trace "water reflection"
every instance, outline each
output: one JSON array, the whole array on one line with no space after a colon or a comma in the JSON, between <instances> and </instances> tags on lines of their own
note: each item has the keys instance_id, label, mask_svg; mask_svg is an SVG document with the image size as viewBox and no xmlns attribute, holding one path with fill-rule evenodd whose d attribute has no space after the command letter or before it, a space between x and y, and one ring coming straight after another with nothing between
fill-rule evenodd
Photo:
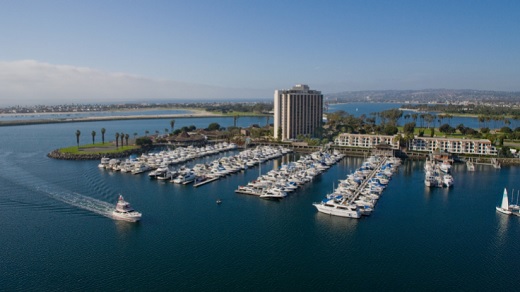
<instances>
[{"instance_id":1,"label":"water reflection","mask_svg":"<svg viewBox=\"0 0 520 292\"><path fill-rule=\"evenodd\" d=\"M319 212L317 212L315 216L316 221L320 228L325 228L331 231L338 232L350 231L354 231L357 227L358 223L361 219L346 218L335 216L330 215Z\"/></svg>"},{"instance_id":2,"label":"water reflection","mask_svg":"<svg viewBox=\"0 0 520 292\"><path fill-rule=\"evenodd\" d=\"M510 217L507 215L496 212L496 216L498 217L497 236L496 246L502 246L506 241L507 236L507 232L509 225Z\"/></svg>"},{"instance_id":3,"label":"water reflection","mask_svg":"<svg viewBox=\"0 0 520 292\"><path fill-rule=\"evenodd\" d=\"M129 236L136 230L140 227L141 223L142 222L128 222L114 219L114 223L116 227L117 232L119 236L119 238L125 239Z\"/></svg>"}]
</instances>

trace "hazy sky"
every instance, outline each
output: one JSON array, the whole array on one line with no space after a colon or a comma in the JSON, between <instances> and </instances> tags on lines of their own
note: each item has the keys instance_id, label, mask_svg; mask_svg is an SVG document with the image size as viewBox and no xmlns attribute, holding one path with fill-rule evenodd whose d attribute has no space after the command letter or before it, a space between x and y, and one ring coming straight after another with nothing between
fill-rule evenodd
<instances>
[{"instance_id":1,"label":"hazy sky","mask_svg":"<svg viewBox=\"0 0 520 292\"><path fill-rule=\"evenodd\" d=\"M245 0L177 1L97 0L81 1L14 1L2 1L0 8L0 104L46 103L148 100L152 99L271 98L275 89L289 88L296 83L305 83L326 93L352 90L446 88L461 89L520 90L520 1L478 1L474 0L426 1L290 1L278 0L249 1Z\"/></svg>"}]
</instances>

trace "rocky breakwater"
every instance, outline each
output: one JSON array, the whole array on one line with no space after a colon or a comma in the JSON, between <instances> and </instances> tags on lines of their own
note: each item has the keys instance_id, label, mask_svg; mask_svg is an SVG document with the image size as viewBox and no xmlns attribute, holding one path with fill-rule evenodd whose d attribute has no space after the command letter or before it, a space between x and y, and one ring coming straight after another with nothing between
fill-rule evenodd
<instances>
[{"instance_id":1,"label":"rocky breakwater","mask_svg":"<svg viewBox=\"0 0 520 292\"><path fill-rule=\"evenodd\" d=\"M144 153L150 149L146 148L138 148L136 149L126 150L121 152L113 153L65 153L60 151L60 149L53 150L53 151L47 154L48 157L56 159L67 160L99 160L104 157L111 158L125 158L131 155Z\"/></svg>"}]
</instances>

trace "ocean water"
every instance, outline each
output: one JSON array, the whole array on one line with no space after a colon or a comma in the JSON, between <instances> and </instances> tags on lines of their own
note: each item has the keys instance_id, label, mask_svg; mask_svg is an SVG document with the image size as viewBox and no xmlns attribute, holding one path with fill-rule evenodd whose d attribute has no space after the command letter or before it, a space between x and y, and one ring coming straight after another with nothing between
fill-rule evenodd
<instances>
[{"instance_id":1,"label":"ocean water","mask_svg":"<svg viewBox=\"0 0 520 292\"><path fill-rule=\"evenodd\" d=\"M317 212L311 203L321 200L338 181L361 165L362 158L346 158L310 183L280 202L269 201L234 193L234 189L288 160L297 159L297 155L290 155L198 188L151 181L147 176L111 172L97 168L98 161L60 161L47 158L46 154L54 149L76 143L75 130L82 130L82 144L91 142L90 132L103 127L107 129L107 140L112 139L114 132L142 133L146 130L169 128L169 120L142 120L0 127L0 286L4 291L25 290L181 290L377 290L500 290L516 288L515 271L519 261L520 217L508 217L497 213L494 207L499 204L504 187L520 190L520 171L518 167L507 167L497 170L487 166L477 166L476 172L467 172L464 165L455 165L452 170L456 185L450 189L429 189L424 186L423 162L404 162L389 184L372 215L359 220L334 217ZM115 204L119 193L144 215L142 221L136 224L111 220L107 215ZM176 128L192 124L204 128L211 122L218 122L223 126L232 126L233 118L213 119L177 119ZM239 124L265 123L265 118L239 118ZM219 198L223 201L220 206L214 202ZM210 161L218 156L204 158Z\"/></svg>"}]
</instances>

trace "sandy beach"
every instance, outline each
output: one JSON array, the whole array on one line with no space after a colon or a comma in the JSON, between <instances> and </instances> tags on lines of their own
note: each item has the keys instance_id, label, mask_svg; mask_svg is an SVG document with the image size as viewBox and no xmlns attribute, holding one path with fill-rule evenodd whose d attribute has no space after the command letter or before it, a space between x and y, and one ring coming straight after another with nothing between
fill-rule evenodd
<instances>
[{"instance_id":1,"label":"sandy beach","mask_svg":"<svg viewBox=\"0 0 520 292\"><path fill-rule=\"evenodd\" d=\"M181 114L172 114L150 115L145 114L137 115L117 115L117 112L114 112L114 115L106 116L75 117L45 118L44 115L68 114L66 113L45 113L23 114L29 116L37 116L42 115L42 118L36 119L28 119L10 120L0 121L0 126L30 125L33 124L61 123L74 122L106 121L115 120L128 120L151 119L162 119L185 118L198 117L202 118L221 117L227 115L223 115L209 112L204 110L190 109L182 109L190 112ZM149 109L147 110L141 110L141 112L152 111L157 109ZM73 112L69 114L76 114L79 112ZM126 113L129 111L120 111Z\"/></svg>"}]
</instances>

